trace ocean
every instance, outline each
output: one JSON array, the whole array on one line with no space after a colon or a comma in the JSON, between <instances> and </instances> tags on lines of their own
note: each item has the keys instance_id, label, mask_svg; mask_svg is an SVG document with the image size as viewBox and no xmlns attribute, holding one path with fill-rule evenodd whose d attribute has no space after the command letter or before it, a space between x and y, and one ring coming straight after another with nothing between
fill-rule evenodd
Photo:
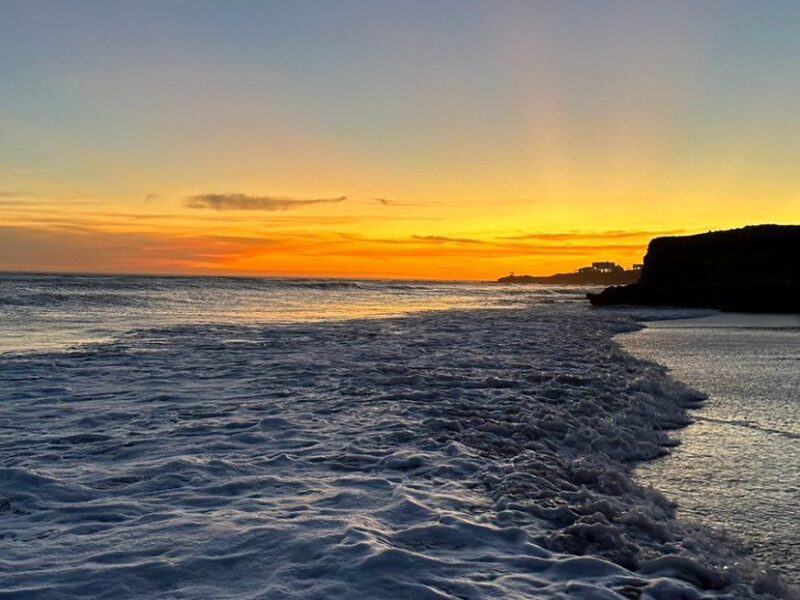
<instances>
[{"instance_id":1,"label":"ocean","mask_svg":"<svg viewBox=\"0 0 800 600\"><path fill-rule=\"evenodd\" d=\"M655 318L700 316L697 311L593 310L586 305L583 288L458 283L296 279L3 275L0 285L0 598L640 598L644 599L793 597L788 587L750 558L768 559L748 529L733 530L732 512L693 510L682 503L704 483L716 495L737 491L737 478L715 483L681 479L680 455L692 430L703 426L713 395L702 380L688 382L710 397L670 376L664 367L624 351L618 341ZM720 445L706 444L710 461ZM778 527L767 514L760 527ZM785 572L786 562L766 561Z\"/></svg>"}]
</instances>

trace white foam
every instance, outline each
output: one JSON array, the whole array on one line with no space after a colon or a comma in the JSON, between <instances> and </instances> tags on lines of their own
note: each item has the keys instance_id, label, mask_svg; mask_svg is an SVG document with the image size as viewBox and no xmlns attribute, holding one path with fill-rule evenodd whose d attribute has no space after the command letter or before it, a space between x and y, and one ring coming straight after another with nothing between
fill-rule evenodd
<instances>
[{"instance_id":1,"label":"white foam","mask_svg":"<svg viewBox=\"0 0 800 600\"><path fill-rule=\"evenodd\" d=\"M136 332L114 342L65 353L8 357L0 367L4 468L0 470L0 593L19 598L593 598L745 598L769 595L733 569L736 551L706 532L685 530L673 517L673 507L658 492L638 486L629 474L632 462L664 454L671 442L666 430L687 423L686 408L697 404L698 394L669 379L662 368L628 357L611 339L611 333L636 327L623 312L592 311L569 305L546 305L523 310L450 311L398 319L276 327L186 326Z\"/></svg>"}]
</instances>

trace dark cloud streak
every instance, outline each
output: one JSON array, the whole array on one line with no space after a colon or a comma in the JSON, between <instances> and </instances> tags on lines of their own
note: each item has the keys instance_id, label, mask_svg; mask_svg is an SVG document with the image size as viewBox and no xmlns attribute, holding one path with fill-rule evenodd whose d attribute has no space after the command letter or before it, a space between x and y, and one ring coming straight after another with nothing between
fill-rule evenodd
<instances>
[{"instance_id":1,"label":"dark cloud streak","mask_svg":"<svg viewBox=\"0 0 800 600\"><path fill-rule=\"evenodd\" d=\"M415 235L411 238L416 241L438 244L448 243L457 244L484 244L484 241L470 238L462 238L432 235Z\"/></svg>"},{"instance_id":2,"label":"dark cloud streak","mask_svg":"<svg viewBox=\"0 0 800 600\"><path fill-rule=\"evenodd\" d=\"M590 232L540 233L523 233L518 235L508 236L501 236L496 239L509 240L522 241L526 240L549 241L592 240L617 239L640 238L649 238L684 233L684 230L668 230L664 231L612 231Z\"/></svg>"},{"instance_id":3,"label":"dark cloud streak","mask_svg":"<svg viewBox=\"0 0 800 600\"><path fill-rule=\"evenodd\" d=\"M220 211L230 210L237 211L243 210L258 211L284 211L309 205L338 203L347 200L345 196L330 198L294 198L278 196L254 196L237 193L210 193L190 196L186 201L185 205L190 208L197 209L210 209Z\"/></svg>"}]
</instances>

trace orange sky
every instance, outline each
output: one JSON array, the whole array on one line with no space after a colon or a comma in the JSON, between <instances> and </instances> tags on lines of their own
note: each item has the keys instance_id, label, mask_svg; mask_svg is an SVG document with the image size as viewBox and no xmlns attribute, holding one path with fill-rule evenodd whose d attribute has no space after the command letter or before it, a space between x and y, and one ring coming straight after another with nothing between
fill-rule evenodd
<instances>
[{"instance_id":1,"label":"orange sky","mask_svg":"<svg viewBox=\"0 0 800 600\"><path fill-rule=\"evenodd\" d=\"M261 209L189 208L191 196L176 202L159 197L143 202L140 210L110 210L101 202L71 203L66 211L55 201L28 198L2 201L3 222L0 226L0 250L5 266L15 270L102 272L252 274L322 276L481 279L492 279L509 272L542 274L569 271L596 260L614 260L626 266L640 261L650 238L660 235L674 235L701 230L698 226L682 227L613 229L614 218L601 219L601 229L579 229L565 225L536 227L537 222L547 221L548 215L520 220L515 227L515 215L535 212L536 204L522 201L488 209L462 204L445 205L349 199L292 206L293 200L279 199L293 207L271 210ZM268 206L273 198L245 196L245 200ZM717 223L734 226L740 223L720 219Z\"/></svg>"},{"instance_id":2,"label":"orange sky","mask_svg":"<svg viewBox=\"0 0 800 600\"><path fill-rule=\"evenodd\" d=\"M85 11L63 4L10 3L0 24L0 68L5 84L0 92L0 270L492 279L510 272L538 274L569 271L596 260L639 263L651 237L762 223L800 223L800 93L798 5L778 2L765 7L743 2L589 3L576 0L562 3L418 3L320 2L313 12L288 3L236 6L198 1L190 16L176 6L86 2Z\"/></svg>"}]
</instances>

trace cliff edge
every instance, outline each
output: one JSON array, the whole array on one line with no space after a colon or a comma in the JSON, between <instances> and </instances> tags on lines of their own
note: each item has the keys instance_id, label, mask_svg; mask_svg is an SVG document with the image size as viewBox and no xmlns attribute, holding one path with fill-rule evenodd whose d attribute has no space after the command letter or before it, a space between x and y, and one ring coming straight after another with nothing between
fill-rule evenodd
<instances>
[{"instance_id":1,"label":"cliff edge","mask_svg":"<svg viewBox=\"0 0 800 600\"><path fill-rule=\"evenodd\" d=\"M732 230L712 232L692 236L655 238L650 242L639 282L630 285L610 287L597 294L588 294L589 301L596 306L624 304L643 305L664 305L719 309L727 311L800 313L800 225L758 225Z\"/></svg>"}]
</instances>

